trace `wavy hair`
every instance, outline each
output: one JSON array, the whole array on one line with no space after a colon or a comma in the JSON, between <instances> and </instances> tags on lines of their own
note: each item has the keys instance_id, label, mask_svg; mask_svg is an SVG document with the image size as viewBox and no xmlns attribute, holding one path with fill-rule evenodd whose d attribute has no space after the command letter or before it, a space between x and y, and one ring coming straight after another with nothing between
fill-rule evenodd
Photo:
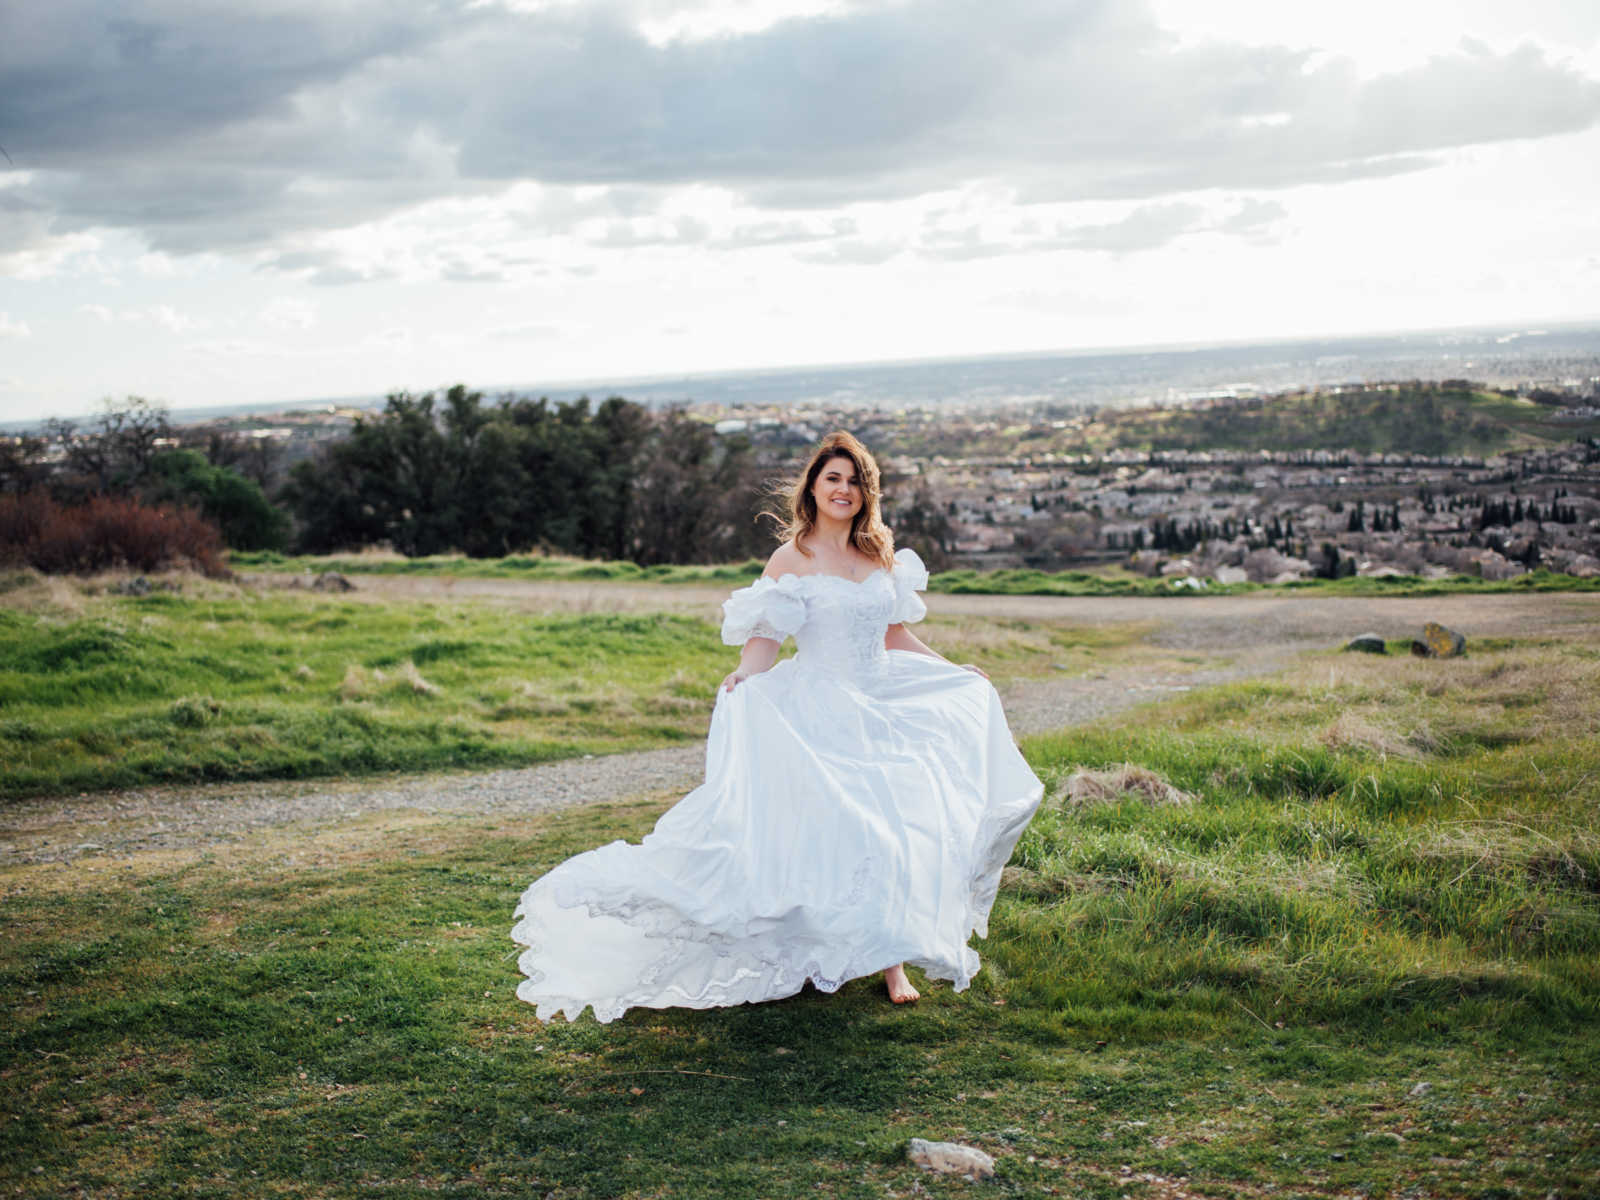
<instances>
[{"instance_id":1,"label":"wavy hair","mask_svg":"<svg viewBox=\"0 0 1600 1200\"><path fill-rule=\"evenodd\" d=\"M824 466L835 458L844 457L853 463L862 494L862 503L852 522L849 540L860 552L885 569L893 567L894 537L882 520L880 509L880 471L875 459L862 443L848 432L840 430L828 434L814 452L802 473L779 490L788 518L780 521L780 536L791 539L802 554L811 555L803 540L815 531L818 515L813 487Z\"/></svg>"}]
</instances>

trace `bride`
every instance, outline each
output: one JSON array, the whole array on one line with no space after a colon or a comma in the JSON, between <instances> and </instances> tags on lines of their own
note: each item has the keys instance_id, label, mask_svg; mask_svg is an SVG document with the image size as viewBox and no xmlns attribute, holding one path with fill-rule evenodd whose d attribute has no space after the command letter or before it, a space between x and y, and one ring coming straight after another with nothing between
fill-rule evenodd
<instances>
[{"instance_id":1,"label":"bride","mask_svg":"<svg viewBox=\"0 0 1600 1200\"><path fill-rule=\"evenodd\" d=\"M967 940L984 935L1002 868L1040 801L1042 788L1015 746L993 687L976 667L948 663L906 628L924 617L927 570L910 548L897 552L879 513L879 469L867 449L847 432L826 437L788 491L789 523L761 578L725 601L722 639L742 649L739 664L722 682L711 721L704 783L669 810L638 846L617 841L569 859L527 887L511 937L523 946L519 994L544 1019L577 1018L588 1005L603 1023L634 1007L714 1007L789 997L809 982L824 992L881 970L894 1003L917 1000L903 963L964 989L981 964ZM793 636L795 656L779 663L781 643Z\"/></svg>"}]
</instances>

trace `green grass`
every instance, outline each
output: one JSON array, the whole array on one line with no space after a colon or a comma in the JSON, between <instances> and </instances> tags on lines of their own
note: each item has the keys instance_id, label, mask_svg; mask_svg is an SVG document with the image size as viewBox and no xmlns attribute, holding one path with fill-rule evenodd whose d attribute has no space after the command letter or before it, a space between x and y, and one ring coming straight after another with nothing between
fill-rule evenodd
<instances>
[{"instance_id":1,"label":"green grass","mask_svg":"<svg viewBox=\"0 0 1600 1200\"><path fill-rule=\"evenodd\" d=\"M937 986L911 1011L889 1007L874 980L766 1005L707 1012L634 1012L617 1023L540 1026L517 1000L509 914L525 882L577 850L646 832L667 800L650 798L513 821L389 816L304 838L289 830L230 844L225 854L89 860L3 872L7 934L0 969L13 1010L0 1044L0 1186L8 1195L733 1197L1042 1196L1582 1197L1600 1177L1600 738L1600 638L1483 642L1461 661L1319 656L1284 678L1209 690L1092 727L1029 740L1024 749L1053 790L1008 870L975 986L960 996ZM983 1186L926 1177L903 1161L909 1136L966 1140L998 1156L999 1180ZM1067 794L1074 771L1129 762L1157 772L1192 798L1159 804L1136 790L1096 801Z\"/></svg>"},{"instance_id":2,"label":"green grass","mask_svg":"<svg viewBox=\"0 0 1600 1200\"><path fill-rule=\"evenodd\" d=\"M718 681L739 659L706 616L645 612L530 613L487 599L440 602L339 597L287 589L257 591L176 576L178 590L133 597L104 594L98 584L22 577L0 613L0 799L161 783L324 777L364 773L524 765L557 758L659 747L704 737ZM930 620L927 637L962 662L978 658L996 679L1061 670L1088 671L1101 653L1128 646L1138 629L1077 629L1040 621Z\"/></svg>"},{"instance_id":3,"label":"green grass","mask_svg":"<svg viewBox=\"0 0 1600 1200\"><path fill-rule=\"evenodd\" d=\"M484 603L374 603L301 594L198 588L198 593L88 599L77 617L0 608L0 797L176 781L251 779L528 763L558 757L656 746L703 735L712 690L729 663L715 631L706 621L665 614L531 615Z\"/></svg>"},{"instance_id":4,"label":"green grass","mask_svg":"<svg viewBox=\"0 0 1600 1200\"><path fill-rule=\"evenodd\" d=\"M394 553L372 552L357 555L289 556L273 552L231 552L230 565L237 571L319 573L330 571L348 575L413 575L447 577L569 581L739 584L759 577L765 564L760 560L718 565L659 565L644 568L630 561L606 561L556 556L516 555L495 559L476 559L461 555L439 555L408 558Z\"/></svg>"},{"instance_id":5,"label":"green grass","mask_svg":"<svg viewBox=\"0 0 1600 1200\"><path fill-rule=\"evenodd\" d=\"M1541 591L1600 592L1600 578L1582 578L1540 569L1506 581L1490 581L1462 574L1434 580L1408 574L1379 578L1313 579L1282 585L1208 583L1205 589L1193 589L1166 578L1147 578L1119 570L1045 572L1031 569L1011 569L982 572L965 568L933 574L928 590L935 593L1088 596L1181 596L1230 594L1279 589L1340 595L1416 596ZM229 559L235 570L270 573L336 572L352 574L620 583L645 582L735 586L758 578L764 566L758 560L719 566L665 566L642 568L629 562L515 556L502 559L474 559L458 555L408 559L394 555L287 557L270 552L235 553Z\"/></svg>"}]
</instances>

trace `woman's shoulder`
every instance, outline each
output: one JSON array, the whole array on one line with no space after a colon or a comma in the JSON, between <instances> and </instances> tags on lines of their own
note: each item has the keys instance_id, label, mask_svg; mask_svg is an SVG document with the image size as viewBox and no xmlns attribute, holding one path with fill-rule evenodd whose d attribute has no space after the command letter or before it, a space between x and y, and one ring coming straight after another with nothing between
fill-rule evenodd
<instances>
[{"instance_id":1,"label":"woman's shoulder","mask_svg":"<svg viewBox=\"0 0 1600 1200\"><path fill-rule=\"evenodd\" d=\"M777 579L786 574L805 574L807 569L807 560L792 538L778 547L769 558L763 573L765 578Z\"/></svg>"}]
</instances>

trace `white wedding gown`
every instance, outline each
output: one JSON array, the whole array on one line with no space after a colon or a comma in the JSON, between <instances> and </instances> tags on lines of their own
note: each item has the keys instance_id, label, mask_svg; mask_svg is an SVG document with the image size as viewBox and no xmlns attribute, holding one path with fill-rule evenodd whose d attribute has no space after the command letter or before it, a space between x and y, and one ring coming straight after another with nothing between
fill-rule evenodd
<instances>
[{"instance_id":1,"label":"white wedding gown","mask_svg":"<svg viewBox=\"0 0 1600 1200\"><path fill-rule=\"evenodd\" d=\"M880 569L861 582L825 575L769 577L734 592L724 605L723 641L739 647L751 636L796 639L797 655L717 696L708 739L705 782L665 813L639 845L615 841L564 862L531 885L521 898L512 937L522 944L520 998L535 1005L540 1019L577 1018L588 1004L603 1023L634 1007L716 1007L792 996L809 980L823 992L904 961L964 989L980 965L968 937L985 933L1001 870L1041 799L1042 788L1015 746L993 686L973 672L919 653L885 650L886 627L923 618L927 572L913 550L902 549L891 573Z\"/></svg>"}]
</instances>

